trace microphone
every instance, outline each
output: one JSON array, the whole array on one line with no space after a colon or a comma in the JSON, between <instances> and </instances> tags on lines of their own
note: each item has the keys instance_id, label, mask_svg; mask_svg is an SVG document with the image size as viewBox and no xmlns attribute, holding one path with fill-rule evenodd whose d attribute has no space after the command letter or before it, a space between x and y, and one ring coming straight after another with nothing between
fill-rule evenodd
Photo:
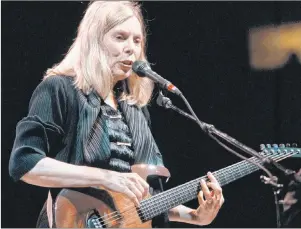
<instances>
[{"instance_id":1,"label":"microphone","mask_svg":"<svg viewBox=\"0 0 301 229\"><path fill-rule=\"evenodd\" d=\"M138 76L143 77L147 77L149 78L160 85L162 87L173 93L178 94L176 95L181 95L182 93L179 89L170 82L162 77L152 70L148 64L146 62L142 61L135 61L132 66L132 69Z\"/></svg>"}]
</instances>

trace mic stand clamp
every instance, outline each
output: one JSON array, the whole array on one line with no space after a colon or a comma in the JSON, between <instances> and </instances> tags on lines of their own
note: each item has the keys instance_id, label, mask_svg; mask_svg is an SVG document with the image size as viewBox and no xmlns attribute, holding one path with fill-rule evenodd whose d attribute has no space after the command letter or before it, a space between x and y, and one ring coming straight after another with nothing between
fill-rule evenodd
<instances>
[{"instance_id":1,"label":"mic stand clamp","mask_svg":"<svg viewBox=\"0 0 301 229\"><path fill-rule=\"evenodd\" d=\"M272 178L261 175L260 177L261 181L265 184L269 184L272 186L274 197L274 201L276 209L276 216L277 228L280 228L282 224L281 223L280 205L279 199L278 196L279 195L281 190L283 187L283 185L281 184L277 184L278 178L275 176L272 177Z\"/></svg>"},{"instance_id":2,"label":"mic stand clamp","mask_svg":"<svg viewBox=\"0 0 301 229\"><path fill-rule=\"evenodd\" d=\"M163 95L162 91L159 91L159 94L156 101L158 105L164 107L166 109L170 109L174 110L182 115L195 121L197 120L191 115L183 111L177 107L173 105L171 99L170 99L167 97Z\"/></svg>"},{"instance_id":3,"label":"mic stand clamp","mask_svg":"<svg viewBox=\"0 0 301 229\"><path fill-rule=\"evenodd\" d=\"M263 175L260 176L261 181L265 184L269 184L273 186L273 188L277 188L279 189L283 187L283 184L279 184L277 183L278 179L276 176L272 176L271 178L269 177L267 177ZM279 193L278 191L277 195Z\"/></svg>"}]
</instances>

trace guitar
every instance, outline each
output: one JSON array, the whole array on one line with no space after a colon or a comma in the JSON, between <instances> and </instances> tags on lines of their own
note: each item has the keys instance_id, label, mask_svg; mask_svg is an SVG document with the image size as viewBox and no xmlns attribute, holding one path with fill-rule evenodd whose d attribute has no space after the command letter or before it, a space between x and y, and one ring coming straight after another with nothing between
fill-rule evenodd
<instances>
[{"instance_id":1,"label":"guitar","mask_svg":"<svg viewBox=\"0 0 301 229\"><path fill-rule=\"evenodd\" d=\"M55 201L54 217L57 228L105 228L103 227L112 228L151 228L152 218L172 208L196 198L200 188L200 179L208 180L207 176L203 176L153 196L149 194L140 202L140 206L136 207L132 201L128 197L123 194L111 191L101 187L94 188L74 189L63 189L58 195ZM212 173L217 179L222 187L223 186L258 170L259 168L246 160L244 160L214 172ZM289 147L275 145L271 146L265 147L260 146L263 150L260 154L265 157L271 158L275 161L280 161L294 155L300 154L301 148ZM132 166L132 171L138 174L145 180L151 175L170 177L169 171L164 166L156 166L139 164ZM256 157L248 158L254 162L261 163Z\"/></svg>"}]
</instances>

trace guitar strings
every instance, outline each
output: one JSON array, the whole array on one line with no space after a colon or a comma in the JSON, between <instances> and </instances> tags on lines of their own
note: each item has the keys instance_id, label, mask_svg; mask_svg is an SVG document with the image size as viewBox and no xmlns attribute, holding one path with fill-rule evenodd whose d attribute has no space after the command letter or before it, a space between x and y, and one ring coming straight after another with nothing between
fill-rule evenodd
<instances>
[{"instance_id":1,"label":"guitar strings","mask_svg":"<svg viewBox=\"0 0 301 229\"><path fill-rule=\"evenodd\" d=\"M214 172L213 174L224 175L225 173L226 172L231 172L231 169L230 171L224 171L224 168L223 170ZM278 155L277 154L278 159L282 157L282 158L289 157L289 154L288 156ZM248 164L250 165L250 163L245 161L242 162L246 165L242 165L245 166ZM255 165L251 165L252 167L249 166L249 168L256 168L256 166ZM157 205L157 203L153 202L149 205ZM191 182L195 182L201 179L200 177L199 179L197 179ZM235 164L237 167L238 162L237 164ZM240 166L238 168L242 166L240 164ZM183 186L186 187L187 189L187 186ZM228 170L230 169L228 168L227 168ZM223 177L222 177L223 179L225 178ZM197 186L194 187L197 188ZM179 190L182 191L184 190ZM246 171L245 169L244 171ZM254 161L254 158L253 159ZM219 174L220 173L222 174ZM158 201L158 198L157 199Z\"/></svg>"},{"instance_id":2,"label":"guitar strings","mask_svg":"<svg viewBox=\"0 0 301 229\"><path fill-rule=\"evenodd\" d=\"M111 216L105 219L102 217L97 218L97 219L101 219L100 222L101 223L105 225L107 225L119 220L122 219L121 214L123 215L135 212L136 210L136 206L133 207L133 205L128 205L125 209L124 211L120 212L116 211L109 214L106 216ZM243 163L244 165L246 161L242 161L224 168L219 171L213 172L213 176L215 174L221 173L220 175L225 173L226 172L222 170L230 169L230 172L234 170L232 170L229 168L234 166L238 167L235 169L241 168ZM293 155L297 153L292 153L288 155L278 155L273 158L273 156L270 158L278 160L282 160ZM139 218L141 215L141 209L138 209L137 211ZM260 161L258 159L253 157L254 158L249 158L251 159ZM159 205L155 202L154 201L152 205ZM157 199L158 199L160 193L156 195ZM146 210L145 213L149 213L151 212ZM202 178L197 178L199 179L193 180L194 181L195 181ZM183 194L180 192L176 193L179 194ZM209 177L205 176L206 179L209 179L207 178ZM249 162L246 164L250 164ZM128 220L132 218L127 219Z\"/></svg>"},{"instance_id":3,"label":"guitar strings","mask_svg":"<svg viewBox=\"0 0 301 229\"><path fill-rule=\"evenodd\" d=\"M130 210L134 209L133 208L133 207L134 206L130 205L128 206L127 206L123 212L121 212L118 214L118 211L116 211L106 215L107 216L111 216L108 218L107 219L107 220L112 218L113 217L115 217L110 215L114 214L116 215L122 214L127 211ZM223 169L225 169L229 167L239 164L241 164L245 161L242 161L236 164L232 165L231 165ZM96 218L99 219L103 217L98 217L100 218ZM156 198L158 195L160 194L156 195ZM129 206L131 208L128 208ZM179 185L178 187L180 187ZM169 191L168 189L167 191Z\"/></svg>"},{"instance_id":4,"label":"guitar strings","mask_svg":"<svg viewBox=\"0 0 301 229\"><path fill-rule=\"evenodd\" d=\"M129 213L130 213L134 212L130 210L134 210L135 207L129 206L127 206L132 208L128 209L124 210L126 211L121 212L118 214L117 210L116 212L113 212L107 215L110 215L115 214L115 216L110 217L106 219L104 219L101 217L97 219L101 219L100 218L103 220L101 222L103 223L107 221L108 223L104 223L106 224L110 223L111 222L116 221L120 219L121 219L121 217L117 218L114 217L116 217L120 216L118 215L126 212ZM291 155L279 155L278 157L279 159L279 156L283 158L289 157ZM242 163L246 161L241 161L243 162L240 162L230 166L228 167L231 167L235 165L241 164ZM140 217L141 210L138 210L138 214ZM222 171L217 171L212 174L217 173ZM127 212L129 211L130 211L132 212ZM114 218L116 219L111 219ZM155 204L156 206L156 203Z\"/></svg>"},{"instance_id":5,"label":"guitar strings","mask_svg":"<svg viewBox=\"0 0 301 229\"><path fill-rule=\"evenodd\" d=\"M110 222L116 221L122 218L120 217L116 219L111 220L112 216L111 218L106 219L101 222L103 222L107 221L108 223L107 224ZM286 155L280 155L280 159L281 157L284 158L288 157L291 155L284 156ZM129 209L123 212L125 212L131 210L133 210L133 208L131 209ZM139 215L141 212L138 212ZM127 212L130 213L132 212ZM242 162L244 162L243 160ZM235 165L237 165L236 163Z\"/></svg>"}]
</instances>

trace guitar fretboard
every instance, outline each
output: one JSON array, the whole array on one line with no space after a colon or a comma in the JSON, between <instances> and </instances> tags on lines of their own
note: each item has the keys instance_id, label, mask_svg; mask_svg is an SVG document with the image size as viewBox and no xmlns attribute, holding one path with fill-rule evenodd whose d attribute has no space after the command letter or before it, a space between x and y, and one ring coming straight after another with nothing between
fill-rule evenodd
<instances>
[{"instance_id":1,"label":"guitar fretboard","mask_svg":"<svg viewBox=\"0 0 301 229\"><path fill-rule=\"evenodd\" d=\"M148 220L162 213L167 211L172 208L196 198L198 193L200 190L200 183L201 179L208 180L208 176L204 176L188 182L181 185L158 194L148 199L142 201L140 205L140 213L144 220ZM222 186L223 186L252 173L260 169L257 166L245 160L229 166L214 172L213 174L220 184ZM289 153L290 155L286 152L286 154L277 154L268 158L279 161L296 153ZM259 160L254 157L247 159L260 164Z\"/></svg>"}]
</instances>

